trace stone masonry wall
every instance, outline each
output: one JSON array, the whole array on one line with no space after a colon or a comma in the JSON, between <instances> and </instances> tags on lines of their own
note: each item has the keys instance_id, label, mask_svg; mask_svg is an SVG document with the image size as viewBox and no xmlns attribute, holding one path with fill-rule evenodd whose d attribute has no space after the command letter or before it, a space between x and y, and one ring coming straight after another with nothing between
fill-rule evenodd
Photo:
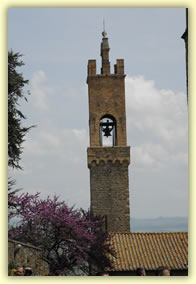
<instances>
[{"instance_id":1,"label":"stone masonry wall","mask_svg":"<svg viewBox=\"0 0 196 284\"><path fill-rule=\"evenodd\" d=\"M110 162L106 163L102 160L99 164L93 165L90 169L90 176L91 198L91 206L92 212L98 215L106 216L106 223L107 231L112 232L130 232L130 223L129 200L129 193L128 170L128 164L121 164L118 160L114 163Z\"/></svg>"},{"instance_id":2,"label":"stone masonry wall","mask_svg":"<svg viewBox=\"0 0 196 284\"><path fill-rule=\"evenodd\" d=\"M118 161L121 163L130 164L130 146L126 146L122 147L114 146L116 147L90 147L87 149L88 159L88 167L91 167L91 164L94 163L98 164L102 161L104 161L106 163L110 161L113 163L116 161Z\"/></svg>"},{"instance_id":3,"label":"stone masonry wall","mask_svg":"<svg viewBox=\"0 0 196 284\"><path fill-rule=\"evenodd\" d=\"M125 93L124 78L125 75L107 75L109 76L101 75L95 76L89 76L88 79L89 106L89 119L90 141L90 146L95 147L100 146L100 128L99 123L101 118L105 115L111 115L115 118L117 125L117 146L126 146L127 142L126 137L126 125L125 102L125 98L124 91Z\"/></svg>"},{"instance_id":4,"label":"stone masonry wall","mask_svg":"<svg viewBox=\"0 0 196 284\"><path fill-rule=\"evenodd\" d=\"M100 147L88 148L88 166L90 170L90 177L91 199L91 208L94 214L103 216L107 216L106 221L107 230L111 232L130 232L130 223L129 200L129 191L128 168L130 161L130 146L124 147Z\"/></svg>"},{"instance_id":5,"label":"stone masonry wall","mask_svg":"<svg viewBox=\"0 0 196 284\"><path fill-rule=\"evenodd\" d=\"M28 266L32 267L33 273L33 275L38 276L47 276L49 272L49 263L42 256L42 250L36 247L20 242L12 240L8 240L8 265L12 262L19 266Z\"/></svg>"}]
</instances>

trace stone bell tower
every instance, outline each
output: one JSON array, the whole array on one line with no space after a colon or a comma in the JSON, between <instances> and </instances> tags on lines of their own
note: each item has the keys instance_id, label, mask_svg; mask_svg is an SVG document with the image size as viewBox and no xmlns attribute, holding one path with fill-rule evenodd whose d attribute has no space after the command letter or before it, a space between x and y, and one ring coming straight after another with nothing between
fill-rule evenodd
<instances>
[{"instance_id":1,"label":"stone bell tower","mask_svg":"<svg viewBox=\"0 0 196 284\"><path fill-rule=\"evenodd\" d=\"M126 133L125 93L125 84L124 63L124 59L117 59L114 69L114 73L110 74L109 50L110 50L106 32L102 32L101 53L102 64L101 69L101 74L96 74L96 60L88 60L88 75L87 79L89 104L89 122L90 144L87 151L88 155L88 167L90 171L91 211L97 215L105 216L107 231L114 232L130 232L129 186L128 177L128 167L130 163L130 148L127 144Z\"/></svg>"}]
</instances>

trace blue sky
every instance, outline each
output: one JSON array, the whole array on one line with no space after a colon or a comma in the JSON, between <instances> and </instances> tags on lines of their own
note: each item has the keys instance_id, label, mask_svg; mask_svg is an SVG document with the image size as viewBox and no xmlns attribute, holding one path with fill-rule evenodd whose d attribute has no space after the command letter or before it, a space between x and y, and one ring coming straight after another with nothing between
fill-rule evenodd
<instances>
[{"instance_id":1,"label":"blue sky","mask_svg":"<svg viewBox=\"0 0 196 284\"><path fill-rule=\"evenodd\" d=\"M42 196L57 194L71 205L87 209L90 204L89 171L87 167L87 157L86 150L89 144L88 135L88 91L86 83L88 59L97 59L97 73L100 73L100 46L104 18L110 46L110 61L112 70L117 58L124 58L126 78L126 104L128 143L131 147L132 163L129 168L131 216L140 218L147 217L170 216L187 216L188 200L188 176L187 172L188 162L187 145L188 127L186 97L185 60L185 46L181 36L185 29L185 8L9 8L8 13L8 48L22 53L25 66L21 69L25 79L29 79L29 88L31 95L27 103L21 103L21 110L27 115L26 125L38 125L27 135L21 162L24 168L21 172L9 172L17 181L17 186L31 193L41 192Z\"/></svg>"}]
</instances>

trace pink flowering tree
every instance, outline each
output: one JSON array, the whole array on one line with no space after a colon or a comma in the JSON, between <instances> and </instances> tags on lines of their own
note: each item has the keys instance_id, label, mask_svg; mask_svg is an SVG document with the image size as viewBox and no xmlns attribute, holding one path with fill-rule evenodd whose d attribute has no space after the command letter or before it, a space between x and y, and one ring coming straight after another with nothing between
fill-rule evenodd
<instances>
[{"instance_id":1,"label":"pink flowering tree","mask_svg":"<svg viewBox=\"0 0 196 284\"><path fill-rule=\"evenodd\" d=\"M91 268L96 266L96 270L102 270L107 267L111 267L111 264L107 255L112 252L107 241L107 236L103 231L103 218L92 216L89 211L79 210L67 206L64 201L59 201L58 197L54 196L52 200L49 196L46 200L40 199L39 194L31 195L27 193L19 196L15 194L9 196L9 202L14 205L9 209L9 219L17 217L18 222L9 231L9 238L31 244L42 249L45 257L47 258L50 263L50 273L55 275L56 271L69 273L75 271L76 268L88 275L93 274Z\"/></svg>"}]
</instances>

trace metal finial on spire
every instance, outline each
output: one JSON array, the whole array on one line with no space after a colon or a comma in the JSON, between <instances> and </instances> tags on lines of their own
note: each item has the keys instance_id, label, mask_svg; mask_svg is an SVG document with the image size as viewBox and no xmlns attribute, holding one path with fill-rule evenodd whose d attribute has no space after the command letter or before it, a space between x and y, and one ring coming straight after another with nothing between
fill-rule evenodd
<instances>
[{"instance_id":1,"label":"metal finial on spire","mask_svg":"<svg viewBox=\"0 0 196 284\"><path fill-rule=\"evenodd\" d=\"M107 35L106 31L105 30L105 19L103 17L103 32L102 33L104 39Z\"/></svg>"}]
</instances>

